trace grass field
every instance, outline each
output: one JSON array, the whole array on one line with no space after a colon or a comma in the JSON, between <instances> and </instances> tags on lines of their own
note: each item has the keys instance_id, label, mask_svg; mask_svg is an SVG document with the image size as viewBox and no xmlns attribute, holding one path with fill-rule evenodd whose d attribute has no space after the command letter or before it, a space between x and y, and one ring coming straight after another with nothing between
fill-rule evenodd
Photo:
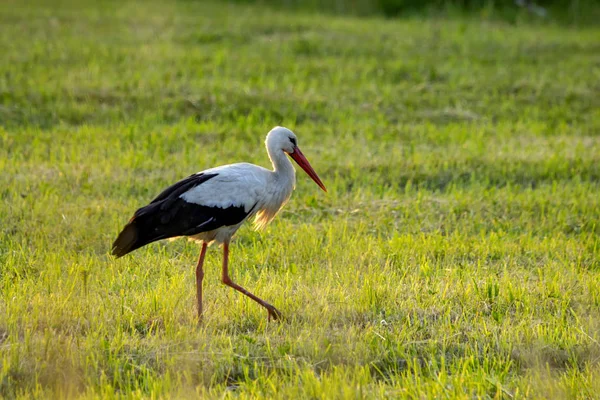
<instances>
[{"instance_id":1,"label":"grass field","mask_svg":"<svg viewBox=\"0 0 600 400\"><path fill-rule=\"evenodd\" d=\"M600 28L542 24L516 25L482 19L364 19L276 11L254 6L193 2L23 2L0 2L0 398L188 398L195 394L205 397L356 398L600 398ZM237 282L274 303L288 318L284 323L267 323L267 312L219 282L221 253L214 248L208 253L205 286L205 324L196 325L194 268L199 247L184 240L153 244L117 261L108 254L111 242L133 212L173 181L208 167L242 160L269 166L263 143L267 131L277 124L296 130L302 148L330 191L326 195L299 170L296 192L280 216L262 233L243 228L232 246L232 275Z\"/></svg>"}]
</instances>

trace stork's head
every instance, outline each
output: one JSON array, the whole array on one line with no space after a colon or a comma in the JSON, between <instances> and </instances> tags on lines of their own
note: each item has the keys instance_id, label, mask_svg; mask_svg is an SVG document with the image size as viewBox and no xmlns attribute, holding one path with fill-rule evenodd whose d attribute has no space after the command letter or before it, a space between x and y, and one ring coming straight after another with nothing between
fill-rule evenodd
<instances>
[{"instance_id":1,"label":"stork's head","mask_svg":"<svg viewBox=\"0 0 600 400\"><path fill-rule=\"evenodd\" d=\"M292 131L284 127L277 126L268 133L266 140L266 144L270 151L282 151L288 154L317 184L322 190L327 191L324 185L306 158L300 150L297 143L297 137Z\"/></svg>"}]
</instances>

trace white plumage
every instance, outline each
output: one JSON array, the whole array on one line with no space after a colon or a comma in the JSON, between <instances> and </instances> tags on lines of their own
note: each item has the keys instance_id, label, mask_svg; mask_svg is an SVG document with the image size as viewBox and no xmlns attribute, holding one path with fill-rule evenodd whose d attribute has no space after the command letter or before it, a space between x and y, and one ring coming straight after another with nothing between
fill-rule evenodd
<instances>
[{"instance_id":1,"label":"white plumage","mask_svg":"<svg viewBox=\"0 0 600 400\"><path fill-rule=\"evenodd\" d=\"M228 246L232 236L246 220L254 217L255 227L259 229L267 225L289 199L295 186L295 169L286 154L290 155L322 189L327 190L298 147L296 135L287 128L276 127L268 133L266 140L267 151L273 166L273 171L248 163L239 163L222 166L202 171L178 182L162 192L148 205L137 210L133 217L125 227L113 244L112 253L119 257L147 244L158 240L180 236L186 236L202 242L202 250L196 270L198 305L198 316L202 317L202 296L203 262L207 245L213 242L222 243L224 247L224 256L222 282L247 295L269 310L269 317L277 318L282 315L272 306L231 281L228 275Z\"/></svg>"}]
</instances>

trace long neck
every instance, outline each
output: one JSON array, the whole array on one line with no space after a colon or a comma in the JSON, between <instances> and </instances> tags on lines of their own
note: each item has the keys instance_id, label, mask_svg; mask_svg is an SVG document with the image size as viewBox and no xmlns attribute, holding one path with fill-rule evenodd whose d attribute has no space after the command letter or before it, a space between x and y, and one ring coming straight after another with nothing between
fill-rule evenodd
<instances>
[{"instance_id":1,"label":"long neck","mask_svg":"<svg viewBox=\"0 0 600 400\"><path fill-rule=\"evenodd\" d=\"M284 152L280 149L274 149L267 147L268 154L273 166L273 172L276 178L279 179L290 182L293 187L295 180L295 171L291 162Z\"/></svg>"}]
</instances>

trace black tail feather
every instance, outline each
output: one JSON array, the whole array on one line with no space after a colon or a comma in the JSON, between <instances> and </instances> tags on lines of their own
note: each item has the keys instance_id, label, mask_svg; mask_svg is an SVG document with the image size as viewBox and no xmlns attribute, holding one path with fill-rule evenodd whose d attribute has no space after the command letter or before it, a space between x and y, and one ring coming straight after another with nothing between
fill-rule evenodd
<instances>
[{"instance_id":1,"label":"black tail feather","mask_svg":"<svg viewBox=\"0 0 600 400\"><path fill-rule=\"evenodd\" d=\"M121 257L138 248L141 247L138 243L138 229L134 221L132 221L126 225L112 245L112 249L111 253L118 258Z\"/></svg>"},{"instance_id":2,"label":"black tail feather","mask_svg":"<svg viewBox=\"0 0 600 400\"><path fill-rule=\"evenodd\" d=\"M135 215L123 229L113 243L111 253L118 258L123 256L139 248L155 241L174 236L169 234L156 223L157 216L159 219L161 215L143 215L139 216Z\"/></svg>"}]
</instances>

